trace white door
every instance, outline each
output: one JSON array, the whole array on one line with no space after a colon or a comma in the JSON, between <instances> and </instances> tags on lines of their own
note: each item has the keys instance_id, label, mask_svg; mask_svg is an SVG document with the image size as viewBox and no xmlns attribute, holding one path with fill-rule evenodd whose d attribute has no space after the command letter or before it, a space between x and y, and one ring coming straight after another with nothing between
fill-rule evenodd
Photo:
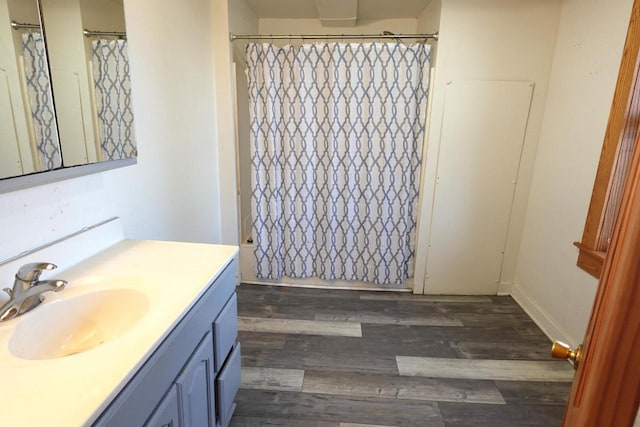
<instances>
[{"instance_id":1,"label":"white door","mask_svg":"<svg viewBox=\"0 0 640 427\"><path fill-rule=\"evenodd\" d=\"M437 170L437 177L428 253L425 293L446 294L495 294L498 286L520 159L533 91L533 83L524 81L454 81L447 88Z\"/></svg>"},{"instance_id":2,"label":"white door","mask_svg":"<svg viewBox=\"0 0 640 427\"><path fill-rule=\"evenodd\" d=\"M17 131L15 127L14 110L11 104L11 95L9 90L8 79L6 71L0 68L0 178L23 175L23 171L19 147Z\"/></svg>"}]
</instances>

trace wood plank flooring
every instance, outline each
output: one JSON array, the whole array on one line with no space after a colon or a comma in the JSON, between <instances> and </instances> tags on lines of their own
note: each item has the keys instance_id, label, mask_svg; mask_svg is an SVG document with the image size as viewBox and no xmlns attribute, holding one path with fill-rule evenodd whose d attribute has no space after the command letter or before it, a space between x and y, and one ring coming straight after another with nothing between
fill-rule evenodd
<instances>
[{"instance_id":1,"label":"wood plank flooring","mask_svg":"<svg viewBox=\"0 0 640 427\"><path fill-rule=\"evenodd\" d=\"M242 345L242 385L236 399L237 407L231 427L276 426L309 427L492 426L560 426L573 374L568 363L549 359L550 341L511 298L482 296L420 296L383 292L324 290L244 284L238 287L239 339Z\"/></svg>"}]
</instances>

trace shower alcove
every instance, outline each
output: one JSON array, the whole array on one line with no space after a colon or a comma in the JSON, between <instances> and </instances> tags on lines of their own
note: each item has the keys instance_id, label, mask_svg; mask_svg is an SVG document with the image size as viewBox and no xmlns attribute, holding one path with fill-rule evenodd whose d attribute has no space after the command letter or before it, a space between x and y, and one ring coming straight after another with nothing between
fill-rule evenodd
<instances>
[{"instance_id":1,"label":"shower alcove","mask_svg":"<svg viewBox=\"0 0 640 427\"><path fill-rule=\"evenodd\" d=\"M358 0L356 23L343 21L337 26L328 26L331 22L323 19L328 12L317 9L313 0L297 2L295 7L285 1L229 0L229 31L234 34L273 35L354 35L344 41L360 42L358 34L381 34L386 31L398 34L439 33L439 40L431 43L430 104L427 113L419 191L414 275L401 286L383 286L362 282L338 281L326 282L316 278L302 280L286 278L274 282L255 277L252 245L250 133L245 51L247 40L231 41L235 89L237 172L241 281L248 283L267 283L399 291L436 294L508 294L511 290L524 218L556 34L540 34L539 29L546 21L557 19L560 1L548 1L543 4L515 4L507 0L491 0L481 8L472 0L422 0L394 2L392 7L376 0ZM273 40L278 46L313 42L294 37L290 40Z\"/></svg>"}]
</instances>

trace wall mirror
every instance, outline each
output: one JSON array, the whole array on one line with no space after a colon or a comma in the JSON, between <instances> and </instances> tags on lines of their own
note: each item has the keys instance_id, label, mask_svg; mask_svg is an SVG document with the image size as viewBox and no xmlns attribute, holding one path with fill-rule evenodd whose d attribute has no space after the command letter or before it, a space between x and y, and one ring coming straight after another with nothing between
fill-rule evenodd
<instances>
[{"instance_id":1,"label":"wall mirror","mask_svg":"<svg viewBox=\"0 0 640 427\"><path fill-rule=\"evenodd\" d=\"M122 0L0 0L0 178L8 178L90 164L136 158L137 154L134 131L124 10Z\"/></svg>"}]
</instances>

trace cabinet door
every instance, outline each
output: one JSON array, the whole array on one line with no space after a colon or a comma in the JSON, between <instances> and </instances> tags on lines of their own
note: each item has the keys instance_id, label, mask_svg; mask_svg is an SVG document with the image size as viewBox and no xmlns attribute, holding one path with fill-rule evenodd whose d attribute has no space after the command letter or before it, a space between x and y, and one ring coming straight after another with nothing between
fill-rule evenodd
<instances>
[{"instance_id":1,"label":"cabinet door","mask_svg":"<svg viewBox=\"0 0 640 427\"><path fill-rule=\"evenodd\" d=\"M196 349L176 381L183 416L184 426L214 427L214 407L215 397L213 377L214 373L213 349L213 345L211 333L209 332L205 336Z\"/></svg>"},{"instance_id":2,"label":"cabinet door","mask_svg":"<svg viewBox=\"0 0 640 427\"><path fill-rule=\"evenodd\" d=\"M148 421L145 423L145 427L183 427L183 424L179 420L179 412L177 388L175 384L174 384L163 398Z\"/></svg>"}]
</instances>

